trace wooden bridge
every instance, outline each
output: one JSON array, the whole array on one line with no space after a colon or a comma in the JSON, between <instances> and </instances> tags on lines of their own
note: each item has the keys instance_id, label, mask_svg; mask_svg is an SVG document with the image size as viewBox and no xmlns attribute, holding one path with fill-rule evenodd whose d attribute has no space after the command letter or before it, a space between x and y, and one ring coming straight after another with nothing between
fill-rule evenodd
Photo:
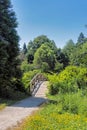
<instances>
[{"instance_id":1,"label":"wooden bridge","mask_svg":"<svg viewBox=\"0 0 87 130\"><path fill-rule=\"evenodd\" d=\"M33 77L33 78L30 83L30 93L33 97L35 95L39 88L41 84L45 81L47 81L47 79L43 74L39 73L37 74Z\"/></svg>"},{"instance_id":2,"label":"wooden bridge","mask_svg":"<svg viewBox=\"0 0 87 130\"><path fill-rule=\"evenodd\" d=\"M34 111L38 110L40 105L48 101L47 96L46 98L47 87L47 83L49 82L45 81L46 79L42 74L38 74L35 76L34 77L31 82L31 91L32 95L36 95L34 96L32 96L17 102L18 103L16 103L12 105L7 107L1 111L0 112L0 130L12 130L16 128L13 126L16 126L22 122L22 120L24 120L27 116L31 116L31 115ZM35 89L38 90L36 93ZM39 87L39 88L37 87L38 85ZM37 84L42 84L40 85ZM36 87L35 85L36 83Z\"/></svg>"}]
</instances>

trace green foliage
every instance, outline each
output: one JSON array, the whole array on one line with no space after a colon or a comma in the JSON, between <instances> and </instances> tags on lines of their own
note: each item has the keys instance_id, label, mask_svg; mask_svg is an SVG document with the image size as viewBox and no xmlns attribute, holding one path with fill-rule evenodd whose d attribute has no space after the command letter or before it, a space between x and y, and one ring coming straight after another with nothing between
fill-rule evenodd
<instances>
[{"instance_id":1,"label":"green foliage","mask_svg":"<svg viewBox=\"0 0 87 130\"><path fill-rule=\"evenodd\" d=\"M85 42L85 37L83 33L81 32L79 35L77 45L81 44Z\"/></svg>"},{"instance_id":2,"label":"green foliage","mask_svg":"<svg viewBox=\"0 0 87 130\"><path fill-rule=\"evenodd\" d=\"M27 60L29 64L33 64L34 63L37 69L38 67L38 69L41 68L43 73L43 70L45 73L45 67L46 69L46 73L47 71L47 67L49 72L50 69L50 71L54 71L58 72L62 70L62 65L63 67L63 68L67 66L69 61L68 60L67 54L66 56L62 51L60 51L62 50L57 48L55 43L54 41L47 38L47 36L42 35L37 37L34 40L29 42L26 57L27 55ZM57 69L57 61L60 64Z\"/></svg>"},{"instance_id":3,"label":"green foliage","mask_svg":"<svg viewBox=\"0 0 87 130\"><path fill-rule=\"evenodd\" d=\"M62 108L63 110L71 113L78 114L84 113L85 115L86 117L87 115L87 105L85 105L84 99L86 101L87 100L85 95L83 98L82 95L78 93L74 93L76 94L67 94L62 100ZM84 109L81 108L81 105L84 105ZM86 111L84 111L85 108ZM81 113L81 111L82 111L82 112Z\"/></svg>"},{"instance_id":4,"label":"green foliage","mask_svg":"<svg viewBox=\"0 0 87 130\"><path fill-rule=\"evenodd\" d=\"M22 124L19 128L20 129L26 130L27 129L31 130L35 129L42 130L42 129L46 130L46 129L50 130L54 130L54 129L58 130L62 129L63 130L80 130L87 130L85 129L87 126L87 103L86 105L87 100L86 95L82 95L82 91L79 92L74 94L75 93L69 94L70 93L64 94L59 94L55 96L51 96L49 100L48 104L47 104L38 112L28 117ZM56 104L51 102L54 101L52 100L56 101Z\"/></svg>"},{"instance_id":5,"label":"green foliage","mask_svg":"<svg viewBox=\"0 0 87 130\"><path fill-rule=\"evenodd\" d=\"M87 89L87 68L80 68L80 71L78 76L77 77L77 82L80 89Z\"/></svg>"},{"instance_id":6,"label":"green foliage","mask_svg":"<svg viewBox=\"0 0 87 130\"><path fill-rule=\"evenodd\" d=\"M47 62L42 62L41 71L44 72L48 72L49 68L49 66Z\"/></svg>"},{"instance_id":7,"label":"green foliage","mask_svg":"<svg viewBox=\"0 0 87 130\"><path fill-rule=\"evenodd\" d=\"M50 40L46 37L48 36L43 35L36 37L32 42L31 40L28 44L28 47L27 52L28 50L27 54L27 58L29 63L33 63L34 57L34 55L37 50L40 46L46 42L50 42Z\"/></svg>"},{"instance_id":8,"label":"green foliage","mask_svg":"<svg viewBox=\"0 0 87 130\"><path fill-rule=\"evenodd\" d=\"M6 104L0 104L0 110L4 109L6 106Z\"/></svg>"},{"instance_id":9,"label":"green foliage","mask_svg":"<svg viewBox=\"0 0 87 130\"><path fill-rule=\"evenodd\" d=\"M23 85L24 83L25 90L28 91L26 92L30 94L30 82L35 75L39 72L38 70L34 70L34 71L25 72L23 75L22 80Z\"/></svg>"},{"instance_id":10,"label":"green foliage","mask_svg":"<svg viewBox=\"0 0 87 130\"><path fill-rule=\"evenodd\" d=\"M71 64L84 67L87 67L87 42L84 43L76 46L75 50L75 54L73 51L73 54L71 58Z\"/></svg>"},{"instance_id":11,"label":"green foliage","mask_svg":"<svg viewBox=\"0 0 87 130\"><path fill-rule=\"evenodd\" d=\"M32 64L34 59L34 56L33 55L28 53L27 56L27 60L29 64Z\"/></svg>"},{"instance_id":12,"label":"green foliage","mask_svg":"<svg viewBox=\"0 0 87 130\"><path fill-rule=\"evenodd\" d=\"M57 58L57 62L58 62L63 65L63 69L64 68L69 64L69 58L67 54L67 53L64 52L60 49L57 50L57 56L56 54Z\"/></svg>"},{"instance_id":13,"label":"green foliage","mask_svg":"<svg viewBox=\"0 0 87 130\"><path fill-rule=\"evenodd\" d=\"M43 44L47 42L51 42L50 41L47 37L48 36L42 35L37 37L36 37L33 42L34 42L34 43L36 47L36 50L38 48Z\"/></svg>"},{"instance_id":14,"label":"green foliage","mask_svg":"<svg viewBox=\"0 0 87 130\"><path fill-rule=\"evenodd\" d=\"M85 94L84 95L84 91L81 90L76 93L72 93L60 94L53 96L49 96L50 101L53 101L56 102L57 108L57 112L62 114L63 113L67 112L70 113L74 114L83 115L85 117L87 117L87 106L86 101L87 103L87 99L86 96L87 98L87 93ZM51 102L49 103L53 104Z\"/></svg>"},{"instance_id":15,"label":"green foliage","mask_svg":"<svg viewBox=\"0 0 87 130\"><path fill-rule=\"evenodd\" d=\"M7 45L5 43L1 42L0 43L0 72L2 73L4 70L6 62L7 62L8 56L6 49Z\"/></svg>"},{"instance_id":16,"label":"green foliage","mask_svg":"<svg viewBox=\"0 0 87 130\"><path fill-rule=\"evenodd\" d=\"M48 86L50 94L64 93L69 92L76 92L80 89L87 89L87 68L82 68L74 66L68 66L67 68L58 75L54 74L55 75L48 75L48 78L50 82L49 88Z\"/></svg>"},{"instance_id":17,"label":"green foliage","mask_svg":"<svg viewBox=\"0 0 87 130\"><path fill-rule=\"evenodd\" d=\"M3 82L3 79L4 81L7 77L8 70L6 68L6 64L8 59L8 55L6 49L7 45L5 43L1 42L0 43L0 81L2 84L0 86L0 90L1 90Z\"/></svg>"},{"instance_id":18,"label":"green foliage","mask_svg":"<svg viewBox=\"0 0 87 130\"><path fill-rule=\"evenodd\" d=\"M27 52L27 48L25 42L23 45L23 53L26 54Z\"/></svg>"},{"instance_id":19,"label":"green foliage","mask_svg":"<svg viewBox=\"0 0 87 130\"><path fill-rule=\"evenodd\" d=\"M80 36L79 36L77 44L75 45L72 40L69 40L65 46L62 51L67 57L68 55L69 60L69 64L72 65L80 66L83 67L87 67L87 57L86 59L87 55L87 51L86 53L87 47L87 38L85 38L83 33L80 33Z\"/></svg>"},{"instance_id":20,"label":"green foliage","mask_svg":"<svg viewBox=\"0 0 87 130\"><path fill-rule=\"evenodd\" d=\"M69 61L71 61L71 58L72 56L75 52L75 45L73 41L71 40L69 40L64 47L62 51L68 58Z\"/></svg>"},{"instance_id":21,"label":"green foliage","mask_svg":"<svg viewBox=\"0 0 87 130\"><path fill-rule=\"evenodd\" d=\"M0 3L0 96L5 97L9 97L11 96L9 91L11 91L11 89L14 93L14 86L12 84L12 79L14 78L19 79L17 78L21 77L21 73L19 68L20 62L17 57L19 52L19 47L18 43L19 41L19 37L16 30L17 26L17 24L15 14L12 8L10 0L1 0Z\"/></svg>"},{"instance_id":22,"label":"green foliage","mask_svg":"<svg viewBox=\"0 0 87 130\"><path fill-rule=\"evenodd\" d=\"M26 92L24 86L21 81L20 79L13 78L11 82L13 87L13 90L17 92L18 91L26 93L24 92Z\"/></svg>"},{"instance_id":23,"label":"green foliage","mask_svg":"<svg viewBox=\"0 0 87 130\"><path fill-rule=\"evenodd\" d=\"M76 46L72 40L69 40L65 46L62 50L62 51L65 55L67 58L68 56L69 62L70 65L74 65L83 67L87 67L87 57L86 59L87 55L87 51L86 53L87 47L87 38L85 38L83 33L80 33L80 35L78 39L78 43L77 41ZM68 64L68 61L67 62Z\"/></svg>"},{"instance_id":24,"label":"green foliage","mask_svg":"<svg viewBox=\"0 0 87 130\"><path fill-rule=\"evenodd\" d=\"M36 52L43 44L48 43L49 43L49 48L50 46L52 50L57 50L57 48L54 41L53 41L48 38L46 37L48 36L42 35L37 37L34 39L34 40L29 42L28 47L27 58L29 63L33 63L34 57L34 56Z\"/></svg>"},{"instance_id":25,"label":"green foliage","mask_svg":"<svg viewBox=\"0 0 87 130\"><path fill-rule=\"evenodd\" d=\"M87 118L82 117L82 116L71 114L66 113L61 115L59 114L54 113L56 112L51 111L49 115L48 113L42 115L37 113L38 114L36 114L32 116L27 118L25 122L20 126L22 127L19 127L19 130L21 129L24 130L37 130L35 129L40 130L55 130L53 129L58 130L87 130L85 129L87 126Z\"/></svg>"},{"instance_id":26,"label":"green foliage","mask_svg":"<svg viewBox=\"0 0 87 130\"><path fill-rule=\"evenodd\" d=\"M45 62L48 64L48 68L52 70L54 69L55 61L55 51L50 48L49 43L46 43L42 45L36 52L34 58L34 64L40 68L42 68L40 67L44 64L42 63Z\"/></svg>"},{"instance_id":27,"label":"green foliage","mask_svg":"<svg viewBox=\"0 0 87 130\"><path fill-rule=\"evenodd\" d=\"M46 37L48 36L42 35L37 37L34 39L34 40L29 42L28 47L28 51L32 52L33 55L39 47L46 42L50 42L50 40Z\"/></svg>"},{"instance_id":28,"label":"green foliage","mask_svg":"<svg viewBox=\"0 0 87 130\"><path fill-rule=\"evenodd\" d=\"M22 72L24 72L33 71L35 68L33 64L28 64L26 60L22 62L21 67Z\"/></svg>"},{"instance_id":29,"label":"green foliage","mask_svg":"<svg viewBox=\"0 0 87 130\"><path fill-rule=\"evenodd\" d=\"M62 71L63 69L63 63L56 62L55 65L54 71L58 73Z\"/></svg>"}]
</instances>

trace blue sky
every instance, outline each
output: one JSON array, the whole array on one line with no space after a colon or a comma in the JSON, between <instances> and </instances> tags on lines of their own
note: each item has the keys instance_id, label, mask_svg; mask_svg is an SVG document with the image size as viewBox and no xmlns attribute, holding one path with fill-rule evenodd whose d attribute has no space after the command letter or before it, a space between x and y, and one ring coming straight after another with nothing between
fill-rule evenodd
<instances>
[{"instance_id":1,"label":"blue sky","mask_svg":"<svg viewBox=\"0 0 87 130\"><path fill-rule=\"evenodd\" d=\"M73 39L74 42L76 42L80 32L83 32L86 37L87 35L87 28L85 28L85 24L87 24L87 0L11 0L12 2L13 8L16 14L17 20L19 24L17 29L18 31L18 33L21 38L20 43L21 48L24 42L27 43L31 40L40 35L46 35L52 40L54 40L57 46L62 48L66 43L69 39Z\"/></svg>"}]
</instances>

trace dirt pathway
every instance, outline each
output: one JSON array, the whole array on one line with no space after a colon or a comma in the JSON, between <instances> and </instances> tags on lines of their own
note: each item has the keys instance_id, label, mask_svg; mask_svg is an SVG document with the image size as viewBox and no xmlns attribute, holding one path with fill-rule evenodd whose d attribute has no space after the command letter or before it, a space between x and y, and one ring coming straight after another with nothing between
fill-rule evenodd
<instances>
[{"instance_id":1,"label":"dirt pathway","mask_svg":"<svg viewBox=\"0 0 87 130\"><path fill-rule=\"evenodd\" d=\"M39 109L39 105L40 105L44 102L46 101L46 97L45 94L47 90L47 82L43 82L40 87L35 96L31 97L28 98L16 103L17 104L15 104L11 106L6 107L4 110L0 111L0 130L7 130L8 127L10 129L8 130L12 130L12 127L18 125L16 124L21 123L22 120L28 116L32 114L32 112Z\"/></svg>"}]
</instances>

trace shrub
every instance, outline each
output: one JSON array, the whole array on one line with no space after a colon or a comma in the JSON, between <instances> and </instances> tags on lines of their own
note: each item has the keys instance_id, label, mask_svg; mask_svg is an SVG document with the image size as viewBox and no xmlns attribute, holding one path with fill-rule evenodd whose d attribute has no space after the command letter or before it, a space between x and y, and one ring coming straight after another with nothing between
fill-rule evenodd
<instances>
[{"instance_id":1,"label":"shrub","mask_svg":"<svg viewBox=\"0 0 87 130\"><path fill-rule=\"evenodd\" d=\"M61 72L63 69L63 63L56 62L55 65L54 71L57 72Z\"/></svg>"},{"instance_id":2,"label":"shrub","mask_svg":"<svg viewBox=\"0 0 87 130\"><path fill-rule=\"evenodd\" d=\"M11 82L13 87L15 91L26 92L23 84L21 80L19 79L13 78Z\"/></svg>"},{"instance_id":3,"label":"shrub","mask_svg":"<svg viewBox=\"0 0 87 130\"><path fill-rule=\"evenodd\" d=\"M23 61L21 65L21 69L23 72L32 71L34 70L34 65L32 64L28 64L27 61Z\"/></svg>"},{"instance_id":4,"label":"shrub","mask_svg":"<svg viewBox=\"0 0 87 130\"><path fill-rule=\"evenodd\" d=\"M49 84L48 86L49 90L49 93L53 95L58 93L59 91L59 86L58 88L59 84L57 83L53 84Z\"/></svg>"},{"instance_id":5,"label":"shrub","mask_svg":"<svg viewBox=\"0 0 87 130\"><path fill-rule=\"evenodd\" d=\"M78 85L79 88L83 89L87 88L87 68L80 68L80 71L77 77L77 81Z\"/></svg>"},{"instance_id":6,"label":"shrub","mask_svg":"<svg viewBox=\"0 0 87 130\"><path fill-rule=\"evenodd\" d=\"M60 94L53 96L50 95L49 98L51 101L57 102L56 108L56 112L61 113L69 112L67 113L69 113L82 115L86 117L87 117L87 103L86 105L87 100L87 96L85 95L83 95L83 91L81 90L76 93L72 93Z\"/></svg>"},{"instance_id":7,"label":"shrub","mask_svg":"<svg viewBox=\"0 0 87 130\"><path fill-rule=\"evenodd\" d=\"M84 118L83 116L66 113L62 114L55 113L57 112L53 110L57 109L56 108L56 106L52 105L54 106L49 106L41 111L42 112L39 112L27 118L22 124L19 128L19 130L21 129L24 130L55 130L53 129L58 130L86 130L87 126L87 118Z\"/></svg>"},{"instance_id":8,"label":"shrub","mask_svg":"<svg viewBox=\"0 0 87 130\"><path fill-rule=\"evenodd\" d=\"M66 70L64 70L57 75L57 74L52 75L48 75L48 78L50 82L50 86L48 87L49 89L50 94L64 93L69 92L76 92L80 89L87 89L87 68L82 68L74 66L69 66L64 69Z\"/></svg>"},{"instance_id":9,"label":"shrub","mask_svg":"<svg viewBox=\"0 0 87 130\"><path fill-rule=\"evenodd\" d=\"M23 83L25 88L28 93L30 92L30 82L33 77L39 72L38 70L34 70L34 71L25 72L23 75L22 79L22 83Z\"/></svg>"},{"instance_id":10,"label":"shrub","mask_svg":"<svg viewBox=\"0 0 87 130\"><path fill-rule=\"evenodd\" d=\"M44 72L48 72L49 68L49 67L48 63L44 62L42 62L41 71Z\"/></svg>"}]
</instances>

